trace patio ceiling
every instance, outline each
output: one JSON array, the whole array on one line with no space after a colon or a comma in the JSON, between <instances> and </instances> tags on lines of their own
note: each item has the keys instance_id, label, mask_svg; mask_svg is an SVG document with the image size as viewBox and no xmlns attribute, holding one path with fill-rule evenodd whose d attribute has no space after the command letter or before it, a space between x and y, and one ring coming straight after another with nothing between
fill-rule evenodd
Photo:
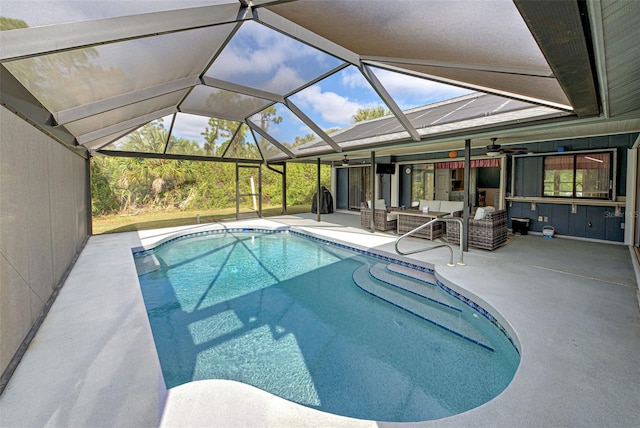
<instances>
[{"instance_id":1,"label":"patio ceiling","mask_svg":"<svg viewBox=\"0 0 640 428\"><path fill-rule=\"evenodd\" d=\"M392 1L327 0L107 1L56 1L54 9L47 1L0 0L3 29L0 33L1 103L58 140L94 152L159 156L271 162L317 158L336 160L345 154L374 149L386 154L459 148L467 137L477 146L487 145L492 136L500 137L501 144L640 130L640 48L636 41L640 31L640 2L618 1L454 0L414 0ZM167 134L164 141L151 147L137 147L127 140L127 134L161 118ZM383 117L356 123L344 122L360 108L380 108L388 113ZM237 150L240 143L254 146L253 150ZM409 101L406 88L415 88L415 96Z\"/></svg>"}]
</instances>

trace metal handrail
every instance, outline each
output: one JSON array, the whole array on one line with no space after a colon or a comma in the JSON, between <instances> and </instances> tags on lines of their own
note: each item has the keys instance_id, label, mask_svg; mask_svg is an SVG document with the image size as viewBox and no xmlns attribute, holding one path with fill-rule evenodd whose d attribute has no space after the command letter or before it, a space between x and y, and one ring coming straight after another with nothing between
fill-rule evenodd
<instances>
[{"instance_id":1,"label":"metal handrail","mask_svg":"<svg viewBox=\"0 0 640 428\"><path fill-rule=\"evenodd\" d=\"M421 249L405 252L400 251L398 247L400 241L405 238L410 236L423 229L439 221L445 222L456 221L460 223L460 257L458 265L464 265L463 256L463 250L464 222L459 218L455 217L453 218L435 218L424 224L423 224L399 237L395 242L394 247L397 254L404 255L409 255L424 252L443 247L447 247L450 252L450 260L447 266L455 266L453 259L453 250L451 246L447 244L442 244L428 247L428 248Z\"/></svg>"}]
</instances>

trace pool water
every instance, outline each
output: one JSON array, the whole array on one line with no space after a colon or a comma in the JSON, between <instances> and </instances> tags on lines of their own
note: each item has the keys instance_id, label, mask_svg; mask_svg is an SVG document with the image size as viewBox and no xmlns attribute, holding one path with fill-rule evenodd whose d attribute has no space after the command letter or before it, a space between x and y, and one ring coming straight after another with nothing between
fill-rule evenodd
<instances>
[{"instance_id":1,"label":"pool water","mask_svg":"<svg viewBox=\"0 0 640 428\"><path fill-rule=\"evenodd\" d=\"M326 412L363 419L400 422L438 419L465 411L487 402L503 391L512 379L519 363L518 353L503 333L485 318L443 291L442 300L463 307L460 314L477 328L491 344L491 351L434 325L419 317L362 290L352 281L353 273L364 264L373 265L381 261L287 233L238 232L185 239L157 248L153 255L160 264L160 269L141 275L139 279L166 385L170 387L201 379L229 379L249 384L291 401Z\"/></svg>"}]
</instances>

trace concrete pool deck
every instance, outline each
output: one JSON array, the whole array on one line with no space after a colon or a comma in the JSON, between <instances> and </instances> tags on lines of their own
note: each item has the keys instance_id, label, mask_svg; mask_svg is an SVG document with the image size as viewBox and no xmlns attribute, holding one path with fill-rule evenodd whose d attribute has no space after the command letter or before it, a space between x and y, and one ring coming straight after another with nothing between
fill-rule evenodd
<instances>
[{"instance_id":1,"label":"concrete pool deck","mask_svg":"<svg viewBox=\"0 0 640 428\"><path fill-rule=\"evenodd\" d=\"M522 362L510 386L494 400L466 413L434 421L411 424L395 424L345 418L302 407L246 385L227 381L201 381L165 390L130 248L154 243L175 232L196 226L95 236L90 238L55 302L0 399L0 427L76 426L81 427L116 426L120 427L255 426L474 426L508 427L591 426L631 427L640 425L640 312L638 308L636 277L630 253L626 246L535 236L519 236L493 253L474 249L464 255L466 266L447 267L448 253L443 249L412 256L416 260L435 264L440 279L463 288L503 316L520 343ZM230 225L269 227L293 226L330 239L393 253L394 234L371 233L359 226L359 216L338 213L322 216L322 223L316 223L314 214L288 216L224 223ZM405 248L432 244L427 241L409 239Z\"/></svg>"}]
</instances>

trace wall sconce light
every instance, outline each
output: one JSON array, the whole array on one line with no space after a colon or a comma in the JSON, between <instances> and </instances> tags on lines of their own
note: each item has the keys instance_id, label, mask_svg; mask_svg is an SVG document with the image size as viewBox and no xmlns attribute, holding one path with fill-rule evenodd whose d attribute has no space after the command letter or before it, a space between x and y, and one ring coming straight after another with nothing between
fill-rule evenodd
<instances>
[{"instance_id":1,"label":"wall sconce light","mask_svg":"<svg viewBox=\"0 0 640 428\"><path fill-rule=\"evenodd\" d=\"M534 211L536 210L536 204L535 202L531 202L531 210Z\"/></svg>"},{"instance_id":2,"label":"wall sconce light","mask_svg":"<svg viewBox=\"0 0 640 428\"><path fill-rule=\"evenodd\" d=\"M571 212L572 214L576 214L577 212L577 206L576 204L572 204L571 208Z\"/></svg>"}]
</instances>

